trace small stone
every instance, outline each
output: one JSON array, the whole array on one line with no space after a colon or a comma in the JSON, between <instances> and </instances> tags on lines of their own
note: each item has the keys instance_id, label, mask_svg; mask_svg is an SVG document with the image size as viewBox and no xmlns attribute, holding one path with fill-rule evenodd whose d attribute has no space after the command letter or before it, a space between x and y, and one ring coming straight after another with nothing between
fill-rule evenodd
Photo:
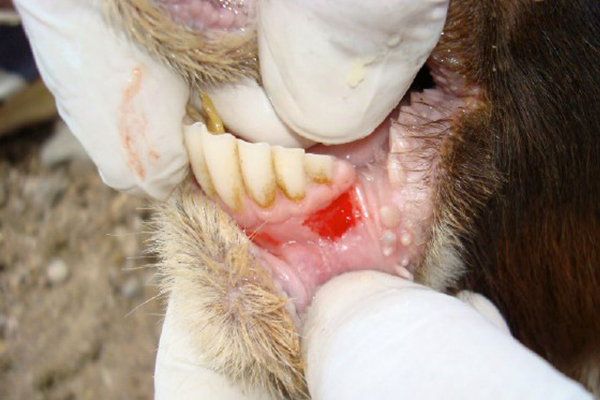
<instances>
[{"instance_id":1,"label":"small stone","mask_svg":"<svg viewBox=\"0 0 600 400\"><path fill-rule=\"evenodd\" d=\"M8 318L5 314L1 313L0 314L0 337L4 337L5 331L7 330L8 324Z\"/></svg>"},{"instance_id":2,"label":"small stone","mask_svg":"<svg viewBox=\"0 0 600 400\"><path fill-rule=\"evenodd\" d=\"M124 283L121 287L120 292L123 297L130 299L137 297L141 294L142 290L142 286L138 279L134 276L130 276Z\"/></svg>"},{"instance_id":3,"label":"small stone","mask_svg":"<svg viewBox=\"0 0 600 400\"><path fill-rule=\"evenodd\" d=\"M8 197L6 186L6 185L3 180L0 180L0 207L4 206L6 204Z\"/></svg>"},{"instance_id":4,"label":"small stone","mask_svg":"<svg viewBox=\"0 0 600 400\"><path fill-rule=\"evenodd\" d=\"M69 275L69 271L68 267L64 261L59 258L54 258L50 263L47 268L47 276L48 280L51 285L56 285L60 284L64 282L68 279Z\"/></svg>"},{"instance_id":5,"label":"small stone","mask_svg":"<svg viewBox=\"0 0 600 400\"><path fill-rule=\"evenodd\" d=\"M13 275L9 277L8 284L10 289L14 291L17 291L25 282L27 278L27 273L22 271L18 272Z\"/></svg>"}]
</instances>

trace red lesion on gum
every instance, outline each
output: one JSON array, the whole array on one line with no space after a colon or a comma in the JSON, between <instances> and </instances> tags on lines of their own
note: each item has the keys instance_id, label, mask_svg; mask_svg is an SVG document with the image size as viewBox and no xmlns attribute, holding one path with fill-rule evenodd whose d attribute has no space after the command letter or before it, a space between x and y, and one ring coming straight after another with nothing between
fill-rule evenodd
<instances>
[{"instance_id":1,"label":"red lesion on gum","mask_svg":"<svg viewBox=\"0 0 600 400\"><path fill-rule=\"evenodd\" d=\"M355 208L352 195L353 191L351 190L342 194L327 207L322 210L318 211L304 221L304 225L308 227L322 238L330 240L336 240L343 236L350 228L354 227L361 216L359 212Z\"/></svg>"}]
</instances>

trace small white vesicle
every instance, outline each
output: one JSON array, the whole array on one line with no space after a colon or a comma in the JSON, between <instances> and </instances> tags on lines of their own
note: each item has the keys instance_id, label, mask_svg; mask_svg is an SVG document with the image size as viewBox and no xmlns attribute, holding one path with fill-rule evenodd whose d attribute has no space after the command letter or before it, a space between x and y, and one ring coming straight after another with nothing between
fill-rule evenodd
<instances>
[{"instance_id":1,"label":"small white vesicle","mask_svg":"<svg viewBox=\"0 0 600 400\"><path fill-rule=\"evenodd\" d=\"M385 257L389 257L390 256L394 253L396 246L397 239L396 234L389 230L385 230L383 234L382 239L382 252Z\"/></svg>"},{"instance_id":2,"label":"small white vesicle","mask_svg":"<svg viewBox=\"0 0 600 400\"><path fill-rule=\"evenodd\" d=\"M409 246L413 241L412 235L409 232L405 231L401 233L400 237L400 241L403 246Z\"/></svg>"},{"instance_id":3,"label":"small white vesicle","mask_svg":"<svg viewBox=\"0 0 600 400\"><path fill-rule=\"evenodd\" d=\"M401 215L400 211L397 206L382 206L380 209L380 216L383 226L390 229L395 228L400 224L401 219Z\"/></svg>"}]
</instances>

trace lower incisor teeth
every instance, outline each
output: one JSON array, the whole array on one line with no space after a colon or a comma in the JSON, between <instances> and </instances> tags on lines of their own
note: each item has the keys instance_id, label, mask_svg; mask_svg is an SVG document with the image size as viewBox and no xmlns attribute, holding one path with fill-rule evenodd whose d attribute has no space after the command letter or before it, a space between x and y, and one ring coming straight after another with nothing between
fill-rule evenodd
<instances>
[{"instance_id":1,"label":"lower incisor teeth","mask_svg":"<svg viewBox=\"0 0 600 400\"><path fill-rule=\"evenodd\" d=\"M304 166L305 153L303 149L294 148L290 149L277 146L273 146L272 151L277 183L286 197L291 200L298 201L304 199L307 185L307 181Z\"/></svg>"},{"instance_id":2,"label":"lower incisor teeth","mask_svg":"<svg viewBox=\"0 0 600 400\"><path fill-rule=\"evenodd\" d=\"M305 156L305 167L306 173L310 178L313 182L318 183L324 184L330 182L332 178L334 165L334 161L333 157L325 155L307 154Z\"/></svg>"},{"instance_id":3,"label":"lower incisor teeth","mask_svg":"<svg viewBox=\"0 0 600 400\"><path fill-rule=\"evenodd\" d=\"M183 129L184 139L193 173L198 183L209 197L213 197L215 194L215 190L205 161L202 139L203 134L209 134L205 125L201 123L196 123L192 125L185 125Z\"/></svg>"},{"instance_id":4,"label":"lower incisor teeth","mask_svg":"<svg viewBox=\"0 0 600 400\"><path fill-rule=\"evenodd\" d=\"M277 192L277 187L271 151L271 146L265 143L258 143L252 144L238 139L239 160L244 183L250 197L260 206L266 208L273 204L276 198Z\"/></svg>"},{"instance_id":5,"label":"lower incisor teeth","mask_svg":"<svg viewBox=\"0 0 600 400\"><path fill-rule=\"evenodd\" d=\"M288 199L295 201L303 201L310 180L318 184L330 183L333 177L334 158L326 155L305 154L305 150L298 148L286 148L279 146L271 146L266 143L248 143L229 134L221 134L217 135L210 133L204 123L198 122L192 125L184 126L184 137L194 175L206 194L213 197L217 194L225 204L234 211L241 211L243 204L244 191L260 206L264 208L270 207L277 199L277 186Z\"/></svg>"},{"instance_id":6,"label":"lower incisor teeth","mask_svg":"<svg viewBox=\"0 0 600 400\"><path fill-rule=\"evenodd\" d=\"M204 152L207 168L210 174L215 190L226 205L234 211L239 211L242 207L242 198L244 191L242 176L240 171L238 151L236 138L229 134L214 135L207 132L207 134L202 135Z\"/></svg>"}]
</instances>

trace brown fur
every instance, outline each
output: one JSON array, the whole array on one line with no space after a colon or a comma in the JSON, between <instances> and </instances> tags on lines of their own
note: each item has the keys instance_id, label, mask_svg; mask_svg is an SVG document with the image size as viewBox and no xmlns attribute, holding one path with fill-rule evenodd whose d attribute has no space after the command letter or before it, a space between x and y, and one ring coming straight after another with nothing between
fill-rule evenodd
<instances>
[{"instance_id":1,"label":"brown fur","mask_svg":"<svg viewBox=\"0 0 600 400\"><path fill-rule=\"evenodd\" d=\"M455 289L467 288L483 293L499 306L516 337L570 376L581 381L590 389L600 394L600 160L600 2L580 0L532 1L518 0L455 0L444 39L437 51L439 55L448 51L459 60L454 69L482 89L483 107L465 116L459 123L443 166L446 173L438 188L438 226L458 237L458 248L469 272Z\"/></svg>"},{"instance_id":2,"label":"brown fur","mask_svg":"<svg viewBox=\"0 0 600 400\"><path fill-rule=\"evenodd\" d=\"M243 32L226 33L206 33L194 32L172 21L164 10L160 9L153 0L104 0L104 14L110 22L122 30L136 43L170 67L184 78L192 88L228 82L234 82L244 77L259 78L255 29L248 28Z\"/></svg>"},{"instance_id":3,"label":"brown fur","mask_svg":"<svg viewBox=\"0 0 600 400\"><path fill-rule=\"evenodd\" d=\"M173 195L168 203L160 205L156 211L152 229L155 233L151 250L160 256L159 269L162 293L165 297L177 302L177 307L173 307L173 321L193 334L194 350L199 351L214 370L249 387L263 387L277 397L304 398L307 394L300 352L300 339L288 308L288 300L273 285L270 276L258 263L249 250L250 242L228 215L199 191L192 183L188 182Z\"/></svg>"}]
</instances>

